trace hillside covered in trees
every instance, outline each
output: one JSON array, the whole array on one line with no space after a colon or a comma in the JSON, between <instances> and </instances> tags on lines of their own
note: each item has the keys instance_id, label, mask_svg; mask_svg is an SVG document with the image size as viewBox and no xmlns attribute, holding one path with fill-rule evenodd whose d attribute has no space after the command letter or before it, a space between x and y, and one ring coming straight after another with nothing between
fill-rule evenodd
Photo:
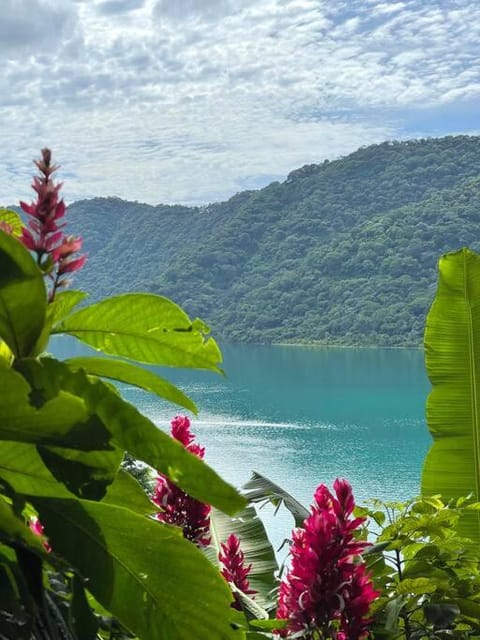
<instances>
[{"instance_id":1,"label":"hillside covered in trees","mask_svg":"<svg viewBox=\"0 0 480 640\"><path fill-rule=\"evenodd\" d=\"M404 142L389 142L364 148L339 160L306 166L291 173L283 183L275 182L260 190L238 193L228 201L195 208L162 205L154 206L108 198L79 201L70 206L70 228L83 236L89 262L75 282L100 296L128 290L148 290L174 298L191 316L199 316L212 326L215 336L228 341L272 342L312 342L349 345L420 345L425 315L436 287L436 263L441 254L464 246L480 250L480 137L460 136Z\"/></svg>"}]
</instances>

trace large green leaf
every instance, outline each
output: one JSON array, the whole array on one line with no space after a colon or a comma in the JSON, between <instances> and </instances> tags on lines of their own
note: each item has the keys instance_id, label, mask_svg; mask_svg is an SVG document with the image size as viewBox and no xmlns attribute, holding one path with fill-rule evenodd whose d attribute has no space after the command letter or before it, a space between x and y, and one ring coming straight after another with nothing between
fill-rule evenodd
<instances>
[{"instance_id":1,"label":"large green leaf","mask_svg":"<svg viewBox=\"0 0 480 640\"><path fill-rule=\"evenodd\" d=\"M133 406L120 397L110 386L98 379L89 377L81 370L72 372L68 366L51 358L45 358L40 361L47 378L54 380L64 391L83 398L89 413L97 417L100 425L104 425L112 435L113 443L136 458L145 462L170 478L185 491L197 499L213 505L230 514L245 506L246 502L233 487L223 480L201 460L186 450L181 444L159 429Z\"/></svg>"},{"instance_id":2,"label":"large green leaf","mask_svg":"<svg viewBox=\"0 0 480 640\"><path fill-rule=\"evenodd\" d=\"M65 485L69 491L80 497L92 500L100 500L104 497L108 487L114 480L125 452L117 447L107 451L85 451L56 447L46 447L40 446L38 450L45 464L57 480Z\"/></svg>"},{"instance_id":3,"label":"large green leaf","mask_svg":"<svg viewBox=\"0 0 480 640\"><path fill-rule=\"evenodd\" d=\"M0 477L12 487L18 494L52 498L73 498L73 494L102 498L106 488L115 478L122 455L120 451L74 451L67 449L38 447L20 442L0 442ZM156 509L151 508L149 514Z\"/></svg>"},{"instance_id":4,"label":"large green leaf","mask_svg":"<svg viewBox=\"0 0 480 640\"><path fill-rule=\"evenodd\" d=\"M113 483L109 486L103 501L105 503L122 506L142 515L151 515L158 512L159 508L148 497L145 491L138 481L127 471L120 469L117 474Z\"/></svg>"},{"instance_id":5,"label":"large green leaf","mask_svg":"<svg viewBox=\"0 0 480 640\"><path fill-rule=\"evenodd\" d=\"M262 503L271 502L277 509L283 504L294 518L296 527L302 527L305 519L310 515L308 510L290 494L282 488L264 476L254 471L249 481L244 485L243 490L244 494L250 502L257 503Z\"/></svg>"},{"instance_id":6,"label":"large green leaf","mask_svg":"<svg viewBox=\"0 0 480 640\"><path fill-rule=\"evenodd\" d=\"M74 307L78 305L81 301L88 296L85 292L74 290L69 290L56 293L54 300L48 304L45 323L41 334L35 346L34 356L39 355L46 350L49 340L52 328L66 317Z\"/></svg>"},{"instance_id":7,"label":"large green leaf","mask_svg":"<svg viewBox=\"0 0 480 640\"><path fill-rule=\"evenodd\" d=\"M46 398L38 387L32 388L20 373L11 369L0 367L0 387L1 391L0 412L0 440L14 440L39 444L63 446L85 449L109 447L110 434L96 421L91 419L87 412L85 402L80 397L61 390L54 391ZM31 361L36 368L41 368L37 362ZM45 377L45 384L51 383Z\"/></svg>"},{"instance_id":8,"label":"large green leaf","mask_svg":"<svg viewBox=\"0 0 480 640\"><path fill-rule=\"evenodd\" d=\"M104 497L108 485L114 482L122 456L121 451L96 451L86 452L56 448L36 447L30 444L15 442L1 442L0 447L0 477L18 494L25 496L72 498L76 495L93 499L100 499ZM134 504L133 487L120 482L114 490L118 505L123 495L126 507ZM148 513L153 513L155 509L151 502ZM141 504L137 494L137 504ZM143 493L145 501L149 500Z\"/></svg>"},{"instance_id":9,"label":"large green leaf","mask_svg":"<svg viewBox=\"0 0 480 640\"><path fill-rule=\"evenodd\" d=\"M54 301L49 304L47 310L47 322L51 328L66 318L73 309L89 295L83 291L75 290L67 290L56 293Z\"/></svg>"},{"instance_id":10,"label":"large green leaf","mask_svg":"<svg viewBox=\"0 0 480 640\"><path fill-rule=\"evenodd\" d=\"M278 567L274 551L267 535L265 528L254 507L248 506L234 517L229 517L216 509L212 509L210 518L211 544L205 551L210 560L215 564L220 567L218 556L221 549L221 543L225 543L230 534L236 534L240 541L240 546L245 556L245 565L253 564L248 578L251 588L258 592L252 598L259 606L267 610L272 608L275 603L275 596L274 591L278 584L276 578Z\"/></svg>"},{"instance_id":11,"label":"large green leaf","mask_svg":"<svg viewBox=\"0 0 480 640\"><path fill-rule=\"evenodd\" d=\"M45 465L35 446L31 444L18 442L0 442L0 478L13 488L15 492L24 495L32 495L42 497L73 497L63 484L57 481Z\"/></svg>"},{"instance_id":12,"label":"large green leaf","mask_svg":"<svg viewBox=\"0 0 480 640\"><path fill-rule=\"evenodd\" d=\"M0 230L0 336L10 348L15 356L21 357L30 355L41 332L44 324L47 302L43 275L28 252L18 240Z\"/></svg>"},{"instance_id":13,"label":"large green leaf","mask_svg":"<svg viewBox=\"0 0 480 640\"><path fill-rule=\"evenodd\" d=\"M424 463L422 482L422 495L440 494L446 499L455 498L472 493L476 500L480 500L480 262L480 256L466 249L443 256L439 263L439 280L437 294L427 318L425 334L425 355L427 372L432 385L426 408L428 426L434 441ZM480 512L472 512L461 524L462 533L480 542Z\"/></svg>"},{"instance_id":14,"label":"large green leaf","mask_svg":"<svg viewBox=\"0 0 480 640\"><path fill-rule=\"evenodd\" d=\"M211 338L207 338L208 328L199 319L192 322L179 306L167 299L153 294L131 293L110 298L84 308L68 316L53 332L73 335L94 348L108 354L121 356L144 363L191 368L204 368L219 371L218 365L221 361L221 353L215 341Z\"/></svg>"},{"instance_id":15,"label":"large green leaf","mask_svg":"<svg viewBox=\"0 0 480 640\"><path fill-rule=\"evenodd\" d=\"M100 603L143 640L197 640L201 638L212 640L225 640L245 637L242 631L236 632L230 626L232 616L230 607L231 595L225 582L212 565L194 545L184 539L176 529L141 516L121 507L96 502L73 500L33 499L53 549L67 559L88 582L88 588Z\"/></svg>"},{"instance_id":16,"label":"large green leaf","mask_svg":"<svg viewBox=\"0 0 480 640\"><path fill-rule=\"evenodd\" d=\"M74 369L81 368L89 374L107 378L133 385L151 392L196 414L197 409L194 403L181 391L171 383L152 372L128 362L106 358L92 357L76 357L65 361L68 365Z\"/></svg>"}]
</instances>

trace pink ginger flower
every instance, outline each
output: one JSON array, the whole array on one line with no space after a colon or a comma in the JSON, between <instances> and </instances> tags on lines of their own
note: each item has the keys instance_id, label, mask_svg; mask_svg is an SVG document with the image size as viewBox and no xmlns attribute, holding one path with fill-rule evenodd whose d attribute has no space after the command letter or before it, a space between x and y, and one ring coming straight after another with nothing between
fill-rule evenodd
<instances>
[{"instance_id":1,"label":"pink ginger flower","mask_svg":"<svg viewBox=\"0 0 480 640\"><path fill-rule=\"evenodd\" d=\"M211 507L195 499L180 489L168 478L162 474L158 474L154 493L153 500L162 510L156 517L160 521L182 527L184 537L201 547L208 546L211 540L210 531L210 515ZM186 416L176 416L171 423L171 434L177 441L181 442L186 449L201 459L204 457L205 449L194 442L195 436L190 431L190 419Z\"/></svg>"},{"instance_id":2,"label":"pink ginger flower","mask_svg":"<svg viewBox=\"0 0 480 640\"><path fill-rule=\"evenodd\" d=\"M40 521L37 517L31 517L28 524L30 529L35 535L40 537L44 537L44 527ZM44 540L42 544L47 552L49 553L53 550L47 540Z\"/></svg>"},{"instance_id":3,"label":"pink ginger flower","mask_svg":"<svg viewBox=\"0 0 480 640\"><path fill-rule=\"evenodd\" d=\"M280 587L279 604L276 618L289 620L287 628L278 632L283 638L302 631L304 639L330 638L337 640L364 640L368 635L368 626L371 621L368 617L369 606L379 594L374 587L359 554L370 544L355 538L355 532L366 518L354 518L352 514L355 505L351 487L346 480L338 479L334 482L335 497L323 483L316 490L310 516L305 519L303 528L294 529L292 533L293 542L290 549L291 566Z\"/></svg>"},{"instance_id":4,"label":"pink ginger flower","mask_svg":"<svg viewBox=\"0 0 480 640\"><path fill-rule=\"evenodd\" d=\"M64 201L58 198L62 183L55 184L51 176L59 167L51 164L51 151L46 148L41 150L42 156L41 160L34 161L41 175L34 177L32 187L37 195L36 200L30 204L19 202L23 210L29 217L28 228L23 229L20 240L26 248L36 253L38 266L49 276L53 283L49 293L49 300L53 301L57 288L68 286L69 282L64 275L81 269L86 260L86 256L74 256L81 248L83 239L70 236L66 236L62 229L66 224L58 222L64 217L66 209Z\"/></svg>"},{"instance_id":5,"label":"pink ginger flower","mask_svg":"<svg viewBox=\"0 0 480 640\"><path fill-rule=\"evenodd\" d=\"M221 544L221 550L218 556L219 560L223 565L222 574L227 582L234 585L246 595L253 595L257 593L255 590L250 589L250 585L247 577L251 571L252 565L245 566L245 557L243 552L240 547L240 542L238 537L234 534L230 534L226 542ZM236 609L243 610L236 594L234 593L235 601L231 606Z\"/></svg>"}]
</instances>

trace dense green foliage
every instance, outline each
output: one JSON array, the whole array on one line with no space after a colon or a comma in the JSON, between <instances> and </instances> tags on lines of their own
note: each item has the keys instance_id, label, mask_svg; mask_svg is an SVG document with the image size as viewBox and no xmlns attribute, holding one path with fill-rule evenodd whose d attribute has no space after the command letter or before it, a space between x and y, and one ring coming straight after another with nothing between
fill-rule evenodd
<instances>
[{"instance_id":1,"label":"dense green foliage","mask_svg":"<svg viewBox=\"0 0 480 640\"><path fill-rule=\"evenodd\" d=\"M446 504L437 496L413 499L407 503L384 503L375 500L373 509L358 508L358 514L369 515L377 544L367 550L367 559L374 576L374 581L381 594L372 607L375 620L373 628L375 638L435 639L448 638L463 640L478 636L480 629L480 568L477 547L458 535L457 522L469 511L478 511L479 505L463 498Z\"/></svg>"},{"instance_id":2,"label":"dense green foliage","mask_svg":"<svg viewBox=\"0 0 480 640\"><path fill-rule=\"evenodd\" d=\"M192 495L231 514L246 502L199 459L166 435L118 394L116 389L101 378L124 380L158 394L164 400L193 405L184 395L171 384L136 365L118 358L124 356L136 361L217 370L222 357L216 343L204 334L204 325L198 320L192 323L177 304L154 294L125 294L76 310L84 295L77 291L62 291L48 301L43 271L18 239L0 230L0 539L0 590L3 598L0 613L0 638L12 640L56 640L112 638L110 623L100 629L103 620L114 616L139 638L152 640L245 637L232 629L231 593L220 574L196 546L184 539L179 530L148 517L157 510L135 479L120 468L125 450L171 478ZM44 353L51 333L71 334L116 359L91 357L62 362ZM44 527L50 545L39 537ZM38 515L41 525L30 530Z\"/></svg>"},{"instance_id":3,"label":"dense green foliage","mask_svg":"<svg viewBox=\"0 0 480 640\"><path fill-rule=\"evenodd\" d=\"M471 637L477 638L480 631L480 560L477 545L459 534L458 525L468 515L478 513L480 504L469 498L445 501L436 495L415 498L404 503L373 500L371 506L354 508L356 516L368 518L359 537L367 537L373 544L363 552L378 595L371 607L373 637L379 639L402 640L437 640L444 638L467 640ZM309 514L308 509L283 489L258 473L254 473L251 479L244 488L245 493L253 504L271 502L277 507L282 506L290 512L297 527L302 527L304 520Z\"/></svg>"},{"instance_id":4,"label":"dense green foliage","mask_svg":"<svg viewBox=\"0 0 480 640\"><path fill-rule=\"evenodd\" d=\"M152 206L110 198L76 202L70 208L73 229L84 234L89 261L78 281L99 297L124 290L147 290L169 295L179 302L191 316L201 315L223 339L234 341L270 342L314 342L340 344L420 345L425 314L434 295L437 256L466 245L479 249L477 226L480 221L480 137L461 136L405 142L385 143L361 149L345 158L319 165L309 165L291 173L284 183L274 183L261 190L239 193L226 202L199 208Z\"/></svg>"}]
</instances>

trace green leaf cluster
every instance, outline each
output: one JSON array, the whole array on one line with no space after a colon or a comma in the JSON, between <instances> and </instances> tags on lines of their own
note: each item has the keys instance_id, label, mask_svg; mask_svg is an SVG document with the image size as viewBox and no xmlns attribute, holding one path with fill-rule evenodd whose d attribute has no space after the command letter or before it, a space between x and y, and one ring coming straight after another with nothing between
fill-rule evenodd
<instances>
[{"instance_id":1,"label":"green leaf cluster","mask_svg":"<svg viewBox=\"0 0 480 640\"><path fill-rule=\"evenodd\" d=\"M142 387L164 399L195 411L193 403L173 385L139 366L138 362L219 370L221 355L203 322L191 320L176 304L153 294L128 294L76 309L85 296L74 291L60 293L53 304L47 305L43 276L30 255L15 238L0 231L0 563L1 610L0 615L0 637L22 640L37 638L80 638L84 640L111 637L116 624L118 633L150 640L245 637L242 629L234 630L231 605L232 595L220 573L196 546L183 538L179 529L158 522L150 517L157 510L136 480L120 467L125 451L166 475L189 494L232 516L246 501L202 461L182 447L121 397L108 380L117 380ZM110 357L75 358L64 363L43 354L50 335L61 333L74 336ZM47 552L45 540L33 534L28 525L29 517L37 514L53 551Z\"/></svg>"},{"instance_id":2,"label":"green leaf cluster","mask_svg":"<svg viewBox=\"0 0 480 640\"><path fill-rule=\"evenodd\" d=\"M477 637L480 632L480 554L476 545L458 533L457 524L468 510L476 510L480 505L466 498L446 503L438 496L416 498L408 503L386 503L375 501L372 508L358 508L358 515L369 516L374 524L372 534L375 538L375 543L365 554L369 568L373 574L375 587L381 592L372 608L374 619L373 631L376 637L387 638L458 638Z\"/></svg>"}]
</instances>

